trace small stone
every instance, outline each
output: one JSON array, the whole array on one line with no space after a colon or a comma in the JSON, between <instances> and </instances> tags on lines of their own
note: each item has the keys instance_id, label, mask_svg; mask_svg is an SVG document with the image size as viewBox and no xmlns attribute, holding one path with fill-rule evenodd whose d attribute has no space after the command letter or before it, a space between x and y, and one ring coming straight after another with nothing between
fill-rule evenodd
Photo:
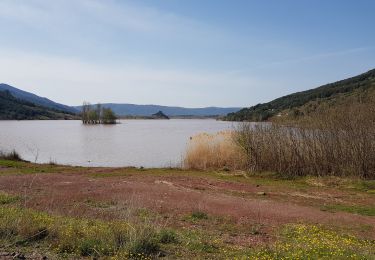
<instances>
[{"instance_id":1,"label":"small stone","mask_svg":"<svg viewBox=\"0 0 375 260\"><path fill-rule=\"evenodd\" d=\"M267 194L264 192L258 192L255 194L265 196Z\"/></svg>"},{"instance_id":2,"label":"small stone","mask_svg":"<svg viewBox=\"0 0 375 260\"><path fill-rule=\"evenodd\" d=\"M14 255L12 254L14 259L26 259L26 258L23 254L19 253L15 253Z\"/></svg>"}]
</instances>

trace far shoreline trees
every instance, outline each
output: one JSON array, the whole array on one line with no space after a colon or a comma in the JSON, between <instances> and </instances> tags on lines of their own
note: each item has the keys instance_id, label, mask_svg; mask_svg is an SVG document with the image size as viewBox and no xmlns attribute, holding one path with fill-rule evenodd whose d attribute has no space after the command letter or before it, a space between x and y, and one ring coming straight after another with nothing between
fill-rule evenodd
<instances>
[{"instance_id":1,"label":"far shoreline trees","mask_svg":"<svg viewBox=\"0 0 375 260\"><path fill-rule=\"evenodd\" d=\"M94 106L92 105L88 102L84 102L82 108L81 117L82 115L82 120L83 124L116 124L117 122L116 123L117 118L114 112L109 108L102 107L100 103Z\"/></svg>"}]
</instances>

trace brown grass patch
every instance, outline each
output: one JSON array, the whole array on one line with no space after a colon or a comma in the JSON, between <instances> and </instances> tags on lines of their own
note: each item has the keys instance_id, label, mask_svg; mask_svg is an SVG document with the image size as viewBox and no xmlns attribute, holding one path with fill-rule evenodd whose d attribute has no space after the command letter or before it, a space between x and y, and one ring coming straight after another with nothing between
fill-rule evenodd
<instances>
[{"instance_id":1,"label":"brown grass patch","mask_svg":"<svg viewBox=\"0 0 375 260\"><path fill-rule=\"evenodd\" d=\"M224 131L216 134L209 134L205 133L197 135L191 138L190 142L187 149L183 163L184 167L189 169L204 170L212 169L231 170L244 169L244 155L239 146L237 146L233 140L233 133L229 131Z\"/></svg>"}]
</instances>

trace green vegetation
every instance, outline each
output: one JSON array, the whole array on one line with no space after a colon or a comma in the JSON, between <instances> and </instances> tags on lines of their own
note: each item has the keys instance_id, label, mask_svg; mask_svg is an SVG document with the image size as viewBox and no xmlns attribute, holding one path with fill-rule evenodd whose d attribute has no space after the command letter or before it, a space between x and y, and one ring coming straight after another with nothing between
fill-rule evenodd
<instances>
[{"instance_id":1,"label":"green vegetation","mask_svg":"<svg viewBox=\"0 0 375 260\"><path fill-rule=\"evenodd\" d=\"M293 119L303 117L324 109L325 105L334 106L338 104L346 105L351 104L354 99L366 102L369 96L375 97L375 69L358 76L329 84L313 89L296 93L279 98L267 103L257 105L249 108L245 108L237 112L228 114L224 119L230 121L264 121L277 119L277 117L283 117L288 116Z\"/></svg>"},{"instance_id":2,"label":"green vegetation","mask_svg":"<svg viewBox=\"0 0 375 260\"><path fill-rule=\"evenodd\" d=\"M0 91L0 120L30 120L37 119L41 120L50 119L76 119L79 117L73 113L65 112L55 109L44 107L30 102L15 98L10 92L6 90L7 91Z\"/></svg>"},{"instance_id":3,"label":"green vegetation","mask_svg":"<svg viewBox=\"0 0 375 260\"><path fill-rule=\"evenodd\" d=\"M22 90L9 85L0 83L0 91L4 91L8 90L11 94L13 96L18 99L26 101L40 106L65 112L72 113L76 114L79 111L75 109L75 108L61 104L55 102L44 97L41 97L32 93L28 92Z\"/></svg>"},{"instance_id":4,"label":"green vegetation","mask_svg":"<svg viewBox=\"0 0 375 260\"><path fill-rule=\"evenodd\" d=\"M117 118L114 112L109 108L107 108L103 107L99 104L98 103L94 109L91 104L86 102L83 103L81 115L82 115L82 122L85 124L116 124L116 120Z\"/></svg>"},{"instance_id":5,"label":"green vegetation","mask_svg":"<svg viewBox=\"0 0 375 260\"><path fill-rule=\"evenodd\" d=\"M20 248L26 248L38 246L39 249L48 248L50 254L64 258L89 257L95 257L117 259L151 259L160 254L168 254L172 256L186 258L201 258L232 259L236 258L267 259L320 259L324 258L335 259L370 259L374 257L375 241L360 239L354 236L340 233L334 230L319 226L303 224L290 224L282 227L278 235L278 239L267 247L247 248L228 245L218 236L200 229L182 230L163 229L158 232L154 227L144 224L132 224L127 222L91 220L49 215L45 213L22 208L0 206L0 241L9 248L16 246Z\"/></svg>"},{"instance_id":6,"label":"green vegetation","mask_svg":"<svg viewBox=\"0 0 375 260\"><path fill-rule=\"evenodd\" d=\"M22 161L22 159L20 155L14 150L8 153L0 152L0 159L4 160L17 161Z\"/></svg>"},{"instance_id":7,"label":"green vegetation","mask_svg":"<svg viewBox=\"0 0 375 260\"><path fill-rule=\"evenodd\" d=\"M40 173L44 173L49 174L47 173L69 172L80 172L85 170L85 168L79 167L63 166L59 165L47 164L37 164L24 161L4 159L5 158L0 158L0 168L4 167L7 170L0 171L0 176L11 175L33 174Z\"/></svg>"},{"instance_id":8,"label":"green vegetation","mask_svg":"<svg viewBox=\"0 0 375 260\"><path fill-rule=\"evenodd\" d=\"M7 241L9 245L30 246L37 244L48 246L57 254L61 255L103 257L108 256L128 258L132 256L140 257L141 256L145 257L159 253L159 236L152 226L144 225L138 225L120 221L105 222L97 220L78 219L74 218L54 216L41 212L13 207L1 207L0 209L0 239Z\"/></svg>"},{"instance_id":9,"label":"green vegetation","mask_svg":"<svg viewBox=\"0 0 375 260\"><path fill-rule=\"evenodd\" d=\"M375 206L369 206L349 205L344 205L338 204L336 205L327 205L322 207L322 210L325 211L335 212L340 211L367 216L375 216Z\"/></svg>"},{"instance_id":10,"label":"green vegetation","mask_svg":"<svg viewBox=\"0 0 375 260\"><path fill-rule=\"evenodd\" d=\"M174 230L170 229L163 229L159 234L159 241L164 244L174 244L178 243L178 236L176 232Z\"/></svg>"},{"instance_id":11,"label":"green vegetation","mask_svg":"<svg viewBox=\"0 0 375 260\"><path fill-rule=\"evenodd\" d=\"M189 216L189 218L195 221L204 219L208 219L208 217L206 213L201 211L193 211Z\"/></svg>"},{"instance_id":12,"label":"green vegetation","mask_svg":"<svg viewBox=\"0 0 375 260\"><path fill-rule=\"evenodd\" d=\"M20 199L19 196L13 196L3 192L0 192L0 205L11 204L19 200Z\"/></svg>"},{"instance_id":13,"label":"green vegetation","mask_svg":"<svg viewBox=\"0 0 375 260\"><path fill-rule=\"evenodd\" d=\"M292 224L285 227L280 234L281 239L275 243L272 247L263 249L252 255L253 258L258 259L373 259L375 252L375 241L363 240L350 235L341 234L335 231L320 226L300 224Z\"/></svg>"}]
</instances>

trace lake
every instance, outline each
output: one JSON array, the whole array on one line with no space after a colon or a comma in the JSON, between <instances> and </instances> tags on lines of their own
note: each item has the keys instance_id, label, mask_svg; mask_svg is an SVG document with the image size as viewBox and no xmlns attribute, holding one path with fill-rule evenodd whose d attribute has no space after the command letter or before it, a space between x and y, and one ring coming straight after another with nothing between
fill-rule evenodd
<instances>
[{"instance_id":1,"label":"lake","mask_svg":"<svg viewBox=\"0 0 375 260\"><path fill-rule=\"evenodd\" d=\"M214 133L225 130L231 130L234 126L234 122L217 121L212 119L172 119L170 120L120 120L121 124L113 125L84 125L79 121L0 121L0 150L9 152L14 149L26 160L41 163L54 162L60 164L79 166L97 166L120 167L124 166L149 167L175 167L180 165L190 137L203 132Z\"/></svg>"}]
</instances>

